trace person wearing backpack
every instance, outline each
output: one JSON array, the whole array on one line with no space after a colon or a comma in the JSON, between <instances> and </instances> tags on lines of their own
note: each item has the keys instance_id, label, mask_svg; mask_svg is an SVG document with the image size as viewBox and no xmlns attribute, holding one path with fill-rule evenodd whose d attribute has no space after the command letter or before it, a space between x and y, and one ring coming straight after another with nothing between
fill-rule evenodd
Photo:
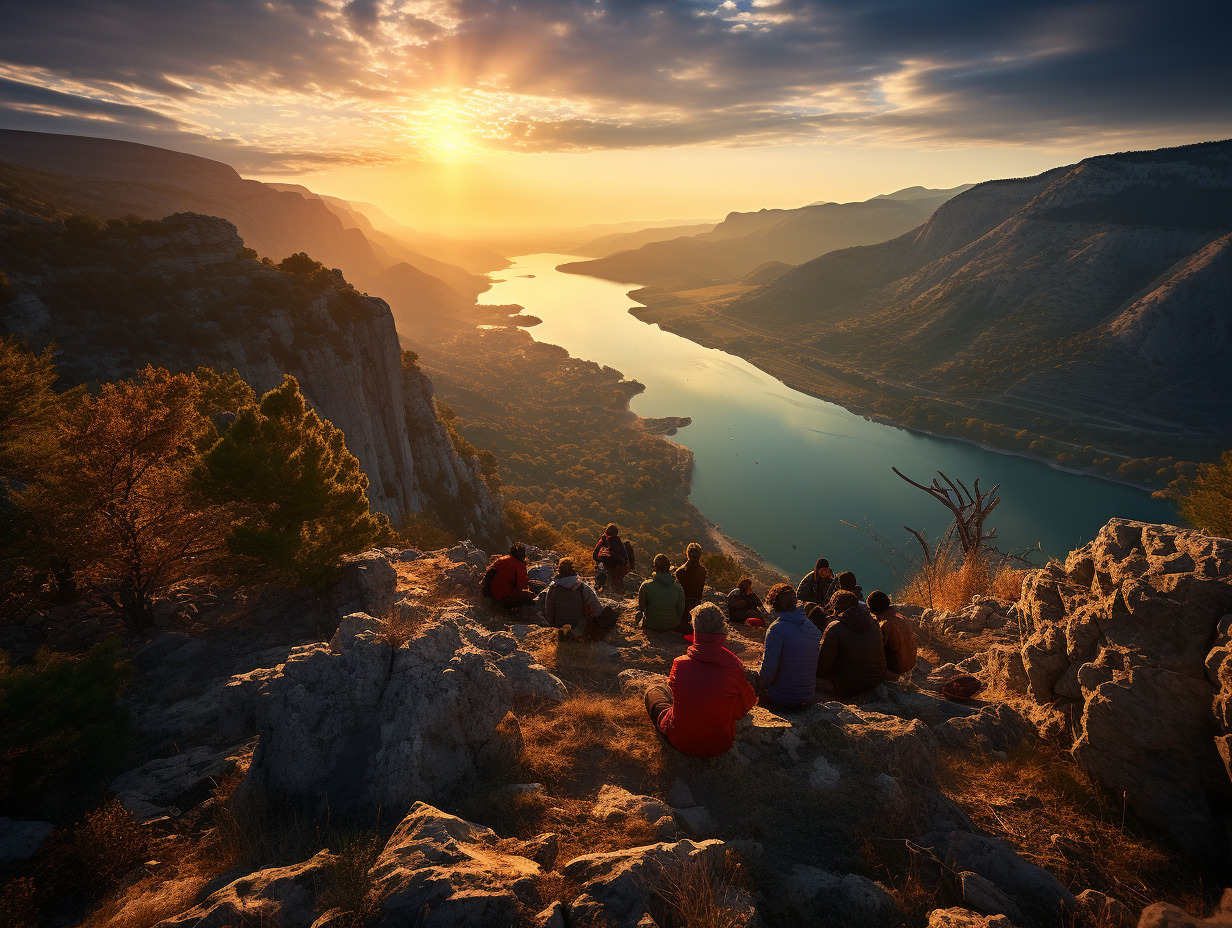
<instances>
[{"instance_id":1,"label":"person wearing backpack","mask_svg":"<svg viewBox=\"0 0 1232 928\"><path fill-rule=\"evenodd\" d=\"M593 559L606 576L606 583L599 584L601 590L610 584L614 591L623 591L623 581L630 568L628 554L624 542L620 539L617 526L613 523L608 525L596 545L592 554Z\"/></svg>"},{"instance_id":2,"label":"person wearing backpack","mask_svg":"<svg viewBox=\"0 0 1232 928\"><path fill-rule=\"evenodd\" d=\"M598 638L615 623L615 610L610 606L604 607L593 589L577 576L572 560L566 557L559 560L555 578L547 588L545 607L545 617L548 624L560 630L562 637L571 635L576 638Z\"/></svg>"},{"instance_id":3,"label":"person wearing backpack","mask_svg":"<svg viewBox=\"0 0 1232 928\"><path fill-rule=\"evenodd\" d=\"M511 546L509 554L498 559L493 565L493 571L490 582L491 596L505 609L511 611L516 610L534 601L535 595L529 587L526 563L527 552L524 543L518 542Z\"/></svg>"}]
</instances>

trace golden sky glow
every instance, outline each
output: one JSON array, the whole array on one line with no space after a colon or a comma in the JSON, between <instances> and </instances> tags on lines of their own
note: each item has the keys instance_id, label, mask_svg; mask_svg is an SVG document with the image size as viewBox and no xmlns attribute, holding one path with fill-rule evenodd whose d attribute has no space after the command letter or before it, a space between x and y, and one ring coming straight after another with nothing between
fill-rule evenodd
<instances>
[{"instance_id":1,"label":"golden sky glow","mask_svg":"<svg viewBox=\"0 0 1232 928\"><path fill-rule=\"evenodd\" d=\"M121 138L225 160L247 176L303 182L322 192L377 201L406 222L419 227L717 217L729 210L855 199L916 184L934 187L1033 172L1093 154L1232 136L1232 58L1223 46L1232 14L1223 0L1025 0L996 4L978 0L538 0L217 0L208 4L139 0L0 0L0 127Z\"/></svg>"}]
</instances>

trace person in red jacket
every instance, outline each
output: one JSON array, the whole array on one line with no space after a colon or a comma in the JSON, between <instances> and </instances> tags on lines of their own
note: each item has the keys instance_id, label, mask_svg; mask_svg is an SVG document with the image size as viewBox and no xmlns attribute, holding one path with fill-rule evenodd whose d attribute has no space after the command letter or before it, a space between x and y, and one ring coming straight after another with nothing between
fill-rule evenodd
<instances>
[{"instance_id":1,"label":"person in red jacket","mask_svg":"<svg viewBox=\"0 0 1232 928\"><path fill-rule=\"evenodd\" d=\"M744 716L756 702L756 689L746 678L743 664L739 657L725 647L725 622L721 610L713 604L703 604L694 611L695 640L685 654L673 662L668 686L654 685L646 692L646 706L653 724L678 751L696 757L715 757L729 750L735 741L735 722Z\"/></svg>"},{"instance_id":2,"label":"person in red jacket","mask_svg":"<svg viewBox=\"0 0 1232 928\"><path fill-rule=\"evenodd\" d=\"M529 588L527 570L525 562L527 555L525 545L519 542L512 546L508 555L503 556L494 563L495 571L491 583L492 597L507 610L515 610L534 601L535 595Z\"/></svg>"}]
</instances>

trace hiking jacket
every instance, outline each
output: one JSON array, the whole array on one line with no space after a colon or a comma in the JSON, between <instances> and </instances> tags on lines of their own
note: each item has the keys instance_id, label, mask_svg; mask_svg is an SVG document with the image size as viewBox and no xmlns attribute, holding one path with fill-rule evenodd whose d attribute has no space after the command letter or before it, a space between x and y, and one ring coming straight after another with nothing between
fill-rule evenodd
<instances>
[{"instance_id":1,"label":"hiking jacket","mask_svg":"<svg viewBox=\"0 0 1232 928\"><path fill-rule=\"evenodd\" d=\"M547 588L545 607L545 616L549 625L559 628L565 624L573 626L578 635L582 634L585 624L584 602L589 604L593 615L598 615L603 607L597 595L592 588L575 575L555 578Z\"/></svg>"},{"instance_id":2,"label":"hiking jacket","mask_svg":"<svg viewBox=\"0 0 1232 928\"><path fill-rule=\"evenodd\" d=\"M687 561L686 564L676 570L675 577L685 591L686 603L686 610L691 610L700 604L704 591L706 576L706 569L699 561Z\"/></svg>"},{"instance_id":3,"label":"hiking jacket","mask_svg":"<svg viewBox=\"0 0 1232 928\"><path fill-rule=\"evenodd\" d=\"M886 677L886 661L880 628L865 605L861 603L847 610L827 626L822 638L817 665L817 676L833 681L838 694L844 697L855 696L873 689Z\"/></svg>"},{"instance_id":4,"label":"hiking jacket","mask_svg":"<svg viewBox=\"0 0 1232 928\"><path fill-rule=\"evenodd\" d=\"M659 719L659 729L677 750L695 757L715 757L731 749L735 738L735 723L756 703L756 693L744 677L743 662L723 645L727 635L696 633L693 642L684 655L674 660L669 677L673 703Z\"/></svg>"},{"instance_id":5,"label":"hiking jacket","mask_svg":"<svg viewBox=\"0 0 1232 928\"><path fill-rule=\"evenodd\" d=\"M791 612L771 612L774 620L767 631L763 659L760 671L761 681L773 703L784 706L798 706L813 698L816 690L817 657L821 634L807 618L802 608L798 607Z\"/></svg>"},{"instance_id":6,"label":"hiking jacket","mask_svg":"<svg viewBox=\"0 0 1232 928\"><path fill-rule=\"evenodd\" d=\"M669 571L655 573L652 578L642 583L639 589L638 600L638 610L643 613L645 627L652 630L667 631L674 629L679 625L685 611L685 591Z\"/></svg>"},{"instance_id":7,"label":"hiking jacket","mask_svg":"<svg viewBox=\"0 0 1232 928\"><path fill-rule=\"evenodd\" d=\"M513 592L529 588L526 564L511 555L504 555L495 562L495 573L491 582L492 595L495 600L500 601Z\"/></svg>"},{"instance_id":8,"label":"hiking jacket","mask_svg":"<svg viewBox=\"0 0 1232 928\"><path fill-rule=\"evenodd\" d=\"M737 624L743 623L746 619L764 615L764 607L759 597L753 592L744 595L738 587L728 594L727 599L728 621Z\"/></svg>"},{"instance_id":9,"label":"hiking jacket","mask_svg":"<svg viewBox=\"0 0 1232 928\"><path fill-rule=\"evenodd\" d=\"M812 571L801 580L796 591L799 603L811 602L825 606L836 587L836 580L832 577L818 579L816 571Z\"/></svg>"},{"instance_id":10,"label":"hiking jacket","mask_svg":"<svg viewBox=\"0 0 1232 928\"><path fill-rule=\"evenodd\" d=\"M894 613L891 617L879 623L883 642L883 649L889 675L896 676L913 671L917 662L917 646L913 630L909 622L901 615Z\"/></svg>"},{"instance_id":11,"label":"hiking jacket","mask_svg":"<svg viewBox=\"0 0 1232 928\"><path fill-rule=\"evenodd\" d=\"M603 564L605 567L625 565L628 561L628 556L623 543L618 534L602 536L597 543L592 554L592 558L595 562Z\"/></svg>"}]
</instances>

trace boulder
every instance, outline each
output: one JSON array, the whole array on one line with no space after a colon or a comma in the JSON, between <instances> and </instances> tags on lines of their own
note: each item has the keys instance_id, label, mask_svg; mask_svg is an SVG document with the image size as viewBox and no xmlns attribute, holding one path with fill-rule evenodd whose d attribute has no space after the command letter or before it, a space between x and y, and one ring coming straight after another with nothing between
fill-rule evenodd
<instances>
[{"instance_id":1,"label":"boulder","mask_svg":"<svg viewBox=\"0 0 1232 928\"><path fill-rule=\"evenodd\" d=\"M808 712L797 717L801 724L817 723L834 728L842 735L853 758L870 769L889 773L896 777L925 782L931 781L934 775L937 755L937 740L932 730L918 719L907 719L833 702L817 706Z\"/></svg>"},{"instance_id":2,"label":"boulder","mask_svg":"<svg viewBox=\"0 0 1232 928\"><path fill-rule=\"evenodd\" d=\"M53 824L47 822L14 820L0 816L0 869L14 863L28 859L36 853L50 834L55 830Z\"/></svg>"},{"instance_id":3,"label":"boulder","mask_svg":"<svg viewBox=\"0 0 1232 928\"><path fill-rule=\"evenodd\" d=\"M523 910L533 912L543 904L534 886L541 867L528 858L501 850L499 837L492 830L444 813L424 803L416 803L394 832L369 872L374 896L380 900L381 924L420 925L426 928L479 925L510 928L519 922Z\"/></svg>"},{"instance_id":4,"label":"boulder","mask_svg":"<svg viewBox=\"0 0 1232 928\"><path fill-rule=\"evenodd\" d=\"M702 877L713 887L721 886L726 853L725 843L715 840L698 842L683 840L675 843L665 843L576 858L565 865L562 872L567 879L579 885L579 895L568 905L568 924L573 928L636 928L646 916L653 919L652 909L661 905L654 892L682 885L683 881ZM730 894L728 903L751 914L751 904Z\"/></svg>"},{"instance_id":5,"label":"boulder","mask_svg":"<svg viewBox=\"0 0 1232 928\"><path fill-rule=\"evenodd\" d=\"M1102 785L1125 798L1142 819L1168 832L1180 844L1201 854L1221 854L1221 838L1211 809L1232 802L1232 785L1220 751L1227 753L1228 720L1220 708L1225 676L1232 685L1232 666L1221 676L1225 655L1219 633L1224 616L1232 612L1232 541L1181 528L1114 519L1086 546L1071 553L1063 566L1056 563L1027 575L1016 611L1027 636L1021 649L1027 692L1040 705L1060 704L1054 716L1080 764ZM1023 684L1007 661L988 669L1005 675L992 682L1019 690Z\"/></svg>"},{"instance_id":6,"label":"boulder","mask_svg":"<svg viewBox=\"0 0 1232 928\"><path fill-rule=\"evenodd\" d=\"M940 744L949 748L990 753L996 751L1008 751L1025 742L1037 738L1034 726L1012 707L1004 704L993 704L981 707L975 714L953 718L935 725L933 729Z\"/></svg>"},{"instance_id":7,"label":"boulder","mask_svg":"<svg viewBox=\"0 0 1232 928\"><path fill-rule=\"evenodd\" d=\"M331 595L336 615L345 615L360 611L379 618L387 618L392 615L397 586L397 572L384 552L375 549L344 557L339 577Z\"/></svg>"},{"instance_id":8,"label":"boulder","mask_svg":"<svg viewBox=\"0 0 1232 928\"><path fill-rule=\"evenodd\" d=\"M256 727L261 739L241 790L270 790L338 811L402 811L416 801L442 798L474 775L483 763L501 751L504 739L494 731L511 707L512 690L504 675L475 647L465 642L457 620L445 620L395 649L375 631L363 630L338 642L339 651L321 643L295 649L275 674L263 682L256 707Z\"/></svg>"},{"instance_id":9,"label":"boulder","mask_svg":"<svg viewBox=\"0 0 1232 928\"><path fill-rule=\"evenodd\" d=\"M173 804L194 804L207 798L217 779L235 769L243 751L242 747L228 751L214 751L205 747L198 746L167 758L155 759L112 780L108 789L140 820L156 817Z\"/></svg>"},{"instance_id":10,"label":"boulder","mask_svg":"<svg viewBox=\"0 0 1232 928\"><path fill-rule=\"evenodd\" d=\"M514 650L496 661L496 666L508 681L514 697L530 697L558 703L564 701L568 696L567 686L526 651ZM516 646L516 639L506 635L513 641Z\"/></svg>"},{"instance_id":11,"label":"boulder","mask_svg":"<svg viewBox=\"0 0 1232 928\"><path fill-rule=\"evenodd\" d=\"M1154 904L1145 908L1139 917L1138 928L1227 928L1232 925L1232 889L1224 889L1219 907L1207 918L1194 916L1175 906L1163 903Z\"/></svg>"},{"instance_id":12,"label":"boulder","mask_svg":"<svg viewBox=\"0 0 1232 928\"><path fill-rule=\"evenodd\" d=\"M856 874L839 875L806 865L796 865L782 887L784 894L802 904L809 913L811 921L816 924L845 924L856 925L888 923L897 912L897 905L888 891L879 884Z\"/></svg>"},{"instance_id":13,"label":"boulder","mask_svg":"<svg viewBox=\"0 0 1232 928\"><path fill-rule=\"evenodd\" d=\"M1007 843L991 837L956 831L938 842L931 836L923 842L931 845L948 867L959 872L970 871L986 880L1012 900L1021 910L1043 912L1052 918L1060 918L1066 910L1072 912L1076 905L1074 895L1051 874L1041 868L1022 859Z\"/></svg>"},{"instance_id":14,"label":"boulder","mask_svg":"<svg viewBox=\"0 0 1232 928\"><path fill-rule=\"evenodd\" d=\"M1129 908L1118 900L1094 889L1087 889L1076 896L1077 909L1080 919L1084 919L1088 924L1100 926L1100 928L1134 928L1137 922Z\"/></svg>"},{"instance_id":15,"label":"boulder","mask_svg":"<svg viewBox=\"0 0 1232 928\"><path fill-rule=\"evenodd\" d=\"M1004 915L983 916L964 908L958 907L953 907L945 909L936 909L929 913L927 928L1014 928L1013 923Z\"/></svg>"},{"instance_id":16,"label":"boulder","mask_svg":"<svg viewBox=\"0 0 1232 928\"><path fill-rule=\"evenodd\" d=\"M601 788L591 812L592 817L607 824L620 824L630 821L640 821L654 829L656 836L663 840L669 840L675 837L676 829L672 810L661 801L653 797L635 795L618 786L606 785Z\"/></svg>"},{"instance_id":17,"label":"boulder","mask_svg":"<svg viewBox=\"0 0 1232 928\"><path fill-rule=\"evenodd\" d=\"M702 839L714 836L717 830L714 821L707 809L702 806L690 806L688 807L674 809L674 815L677 823L682 831L688 836L695 839Z\"/></svg>"},{"instance_id":18,"label":"boulder","mask_svg":"<svg viewBox=\"0 0 1232 928\"><path fill-rule=\"evenodd\" d=\"M316 920L316 896L327 886L334 858L328 851L322 851L308 861L296 865L259 871L242 877L213 893L197 906L172 918L159 922L156 928L222 928L226 926L246 924L278 925L284 928L309 928Z\"/></svg>"}]
</instances>

